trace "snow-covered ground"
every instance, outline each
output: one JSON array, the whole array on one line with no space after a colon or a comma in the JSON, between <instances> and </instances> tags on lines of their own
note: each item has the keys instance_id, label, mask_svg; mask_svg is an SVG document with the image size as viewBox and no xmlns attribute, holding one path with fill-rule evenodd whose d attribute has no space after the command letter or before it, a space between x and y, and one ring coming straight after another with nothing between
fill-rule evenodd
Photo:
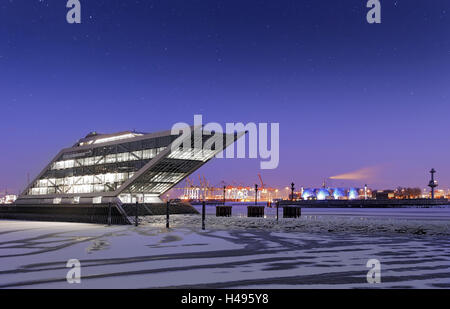
<instances>
[{"instance_id":1,"label":"snow-covered ground","mask_svg":"<svg viewBox=\"0 0 450 309\"><path fill-rule=\"evenodd\" d=\"M406 212L399 216L376 214L363 214L350 211L336 215L327 210L325 214L313 209L316 213L304 211L302 219L281 219L278 223L273 215L266 218L245 218L239 215L229 218L218 218L207 214L206 231L201 231L201 217L197 215L171 215L171 229L165 229L165 216L145 217L139 226L108 226L88 224L11 221L0 221L0 288L7 288L181 288L382 288L405 287L419 288L450 287L450 220L443 217L423 219L419 216L405 219ZM367 284L366 275L368 271L366 264L369 259L378 259L381 263L381 284ZM78 259L81 263L81 284L69 284L66 280L68 259Z\"/></svg>"}]
</instances>

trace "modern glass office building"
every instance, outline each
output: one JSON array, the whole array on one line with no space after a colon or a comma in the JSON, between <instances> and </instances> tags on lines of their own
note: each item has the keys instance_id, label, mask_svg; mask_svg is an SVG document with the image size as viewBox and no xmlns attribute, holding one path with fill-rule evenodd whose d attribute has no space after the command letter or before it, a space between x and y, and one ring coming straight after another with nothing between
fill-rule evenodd
<instances>
[{"instance_id":1,"label":"modern glass office building","mask_svg":"<svg viewBox=\"0 0 450 309\"><path fill-rule=\"evenodd\" d=\"M192 134L183 138L181 134L173 135L168 131L147 134L127 131L113 134L101 134L93 132L81 139L71 147L61 150L55 157L29 185L16 201L16 205L38 206L43 205L90 205L110 203L120 204L133 203L162 203L161 196L220 152L245 133L225 134L200 130L200 134L194 134L194 130L191 126Z\"/></svg>"}]
</instances>

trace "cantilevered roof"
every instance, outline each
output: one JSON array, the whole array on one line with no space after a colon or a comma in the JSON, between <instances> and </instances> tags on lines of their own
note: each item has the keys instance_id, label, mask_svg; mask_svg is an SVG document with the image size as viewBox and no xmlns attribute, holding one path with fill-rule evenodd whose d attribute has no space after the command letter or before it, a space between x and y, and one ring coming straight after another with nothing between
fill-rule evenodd
<instances>
[{"instance_id":1,"label":"cantilevered roof","mask_svg":"<svg viewBox=\"0 0 450 309\"><path fill-rule=\"evenodd\" d=\"M108 134L96 133L98 132L94 131L88 134L83 138L78 141L74 146L74 147L87 145L104 143L114 141L126 139L144 135L145 133L140 133L132 131L124 131L116 133Z\"/></svg>"}]
</instances>

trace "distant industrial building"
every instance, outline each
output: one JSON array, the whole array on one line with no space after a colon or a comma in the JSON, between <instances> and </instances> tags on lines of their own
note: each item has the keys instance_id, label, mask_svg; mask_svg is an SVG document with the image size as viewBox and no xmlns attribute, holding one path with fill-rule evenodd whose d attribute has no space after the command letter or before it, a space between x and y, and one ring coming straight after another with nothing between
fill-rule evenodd
<instances>
[{"instance_id":1,"label":"distant industrial building","mask_svg":"<svg viewBox=\"0 0 450 309\"><path fill-rule=\"evenodd\" d=\"M235 202L244 202L255 201L255 192L257 195L257 200L261 202L271 202L280 198L281 194L278 189L268 186L264 183L260 174L258 176L260 183L257 191L254 186L242 185L233 184L233 185L222 183L215 186L210 185L210 184L203 175L203 179L199 174L199 185L195 185L193 180L186 176L186 185L182 188L176 188L183 191L179 198L186 201L197 202L204 200L208 202L218 201Z\"/></svg>"},{"instance_id":2,"label":"distant industrial building","mask_svg":"<svg viewBox=\"0 0 450 309\"><path fill-rule=\"evenodd\" d=\"M367 194L370 194L370 189L365 188L363 189L350 187L352 188L303 188L301 194L301 198L304 200L351 200L363 198L367 198Z\"/></svg>"},{"instance_id":3,"label":"distant industrial building","mask_svg":"<svg viewBox=\"0 0 450 309\"><path fill-rule=\"evenodd\" d=\"M379 200L384 200L391 199L395 198L395 191L393 190L376 190L372 192L372 198Z\"/></svg>"}]
</instances>

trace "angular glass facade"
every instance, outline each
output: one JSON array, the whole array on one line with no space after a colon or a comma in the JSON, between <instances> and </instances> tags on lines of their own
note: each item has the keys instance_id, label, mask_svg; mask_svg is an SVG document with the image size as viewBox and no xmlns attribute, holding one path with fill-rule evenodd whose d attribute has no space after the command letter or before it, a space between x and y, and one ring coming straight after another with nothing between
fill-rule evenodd
<instances>
[{"instance_id":1,"label":"angular glass facade","mask_svg":"<svg viewBox=\"0 0 450 309\"><path fill-rule=\"evenodd\" d=\"M208 135L201 135L186 141L184 149L180 146L172 147L172 143L180 136L172 135L169 131L153 134L147 134L128 132L107 135L92 133L76 143L73 147L62 150L56 157L41 173L18 199L44 198L52 199L54 204L58 204L62 198L72 198L73 204L80 196L92 198L92 203L98 203L102 196L117 197L129 201L133 201L133 196L139 196L142 201L151 200L167 191L201 166L225 148L226 140L224 134ZM214 145L208 149L202 149L206 143ZM234 136L233 142L238 138Z\"/></svg>"},{"instance_id":2,"label":"angular glass facade","mask_svg":"<svg viewBox=\"0 0 450 309\"><path fill-rule=\"evenodd\" d=\"M106 146L100 146L87 150L82 150L65 153L61 155L28 191L27 195L71 194L109 192L117 190L125 181L132 177L135 173L167 147L173 140L165 137L126 143L122 142L114 145Z\"/></svg>"}]
</instances>

